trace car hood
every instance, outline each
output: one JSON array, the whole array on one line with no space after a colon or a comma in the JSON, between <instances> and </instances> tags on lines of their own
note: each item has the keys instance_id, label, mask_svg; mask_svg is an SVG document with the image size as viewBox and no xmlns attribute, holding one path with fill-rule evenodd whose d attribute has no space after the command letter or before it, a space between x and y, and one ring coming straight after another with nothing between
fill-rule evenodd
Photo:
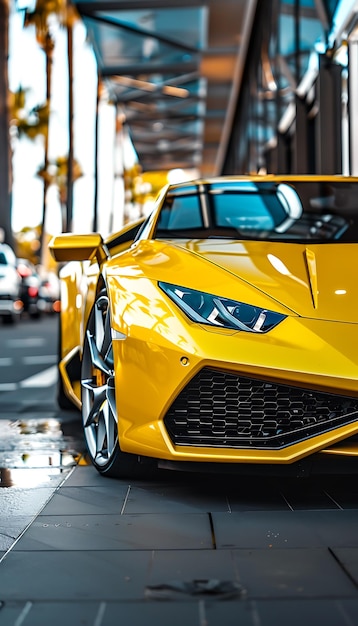
<instances>
[{"instance_id":1,"label":"car hood","mask_svg":"<svg viewBox=\"0 0 358 626\"><path fill-rule=\"evenodd\" d=\"M358 246L354 244L324 244L308 245L293 243L220 241L192 241L180 242L180 246L234 275L291 310L299 316L319 319L343 321L353 323L358 323Z\"/></svg>"}]
</instances>

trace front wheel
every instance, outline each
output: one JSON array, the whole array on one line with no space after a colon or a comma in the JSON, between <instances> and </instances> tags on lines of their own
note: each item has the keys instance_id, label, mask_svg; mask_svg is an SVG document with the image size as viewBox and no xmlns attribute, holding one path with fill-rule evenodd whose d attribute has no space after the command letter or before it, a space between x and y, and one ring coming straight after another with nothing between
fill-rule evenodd
<instances>
[{"instance_id":1,"label":"front wheel","mask_svg":"<svg viewBox=\"0 0 358 626\"><path fill-rule=\"evenodd\" d=\"M81 372L81 384L82 414L84 433L87 447L92 463L101 474L118 478L137 473L139 465L136 456L120 451L118 439L118 422L115 395L115 374L114 369L109 302L107 291L103 289L98 295L90 314L85 336Z\"/></svg>"}]
</instances>

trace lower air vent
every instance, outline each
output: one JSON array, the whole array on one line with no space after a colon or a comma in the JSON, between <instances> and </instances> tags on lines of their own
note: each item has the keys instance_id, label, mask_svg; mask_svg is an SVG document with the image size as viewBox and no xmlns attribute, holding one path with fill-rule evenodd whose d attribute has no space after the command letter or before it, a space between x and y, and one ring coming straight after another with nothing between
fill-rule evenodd
<instances>
[{"instance_id":1,"label":"lower air vent","mask_svg":"<svg viewBox=\"0 0 358 626\"><path fill-rule=\"evenodd\" d=\"M318 435L358 420L358 399L340 396L238 376L221 371L205 368L192 379L172 404L163 421L174 445L226 448L279 449Z\"/></svg>"}]
</instances>

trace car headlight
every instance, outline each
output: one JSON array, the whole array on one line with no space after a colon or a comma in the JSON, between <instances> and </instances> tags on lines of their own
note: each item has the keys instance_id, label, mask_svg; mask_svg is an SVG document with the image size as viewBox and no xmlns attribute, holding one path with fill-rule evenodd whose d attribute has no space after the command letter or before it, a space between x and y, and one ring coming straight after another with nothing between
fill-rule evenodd
<instances>
[{"instance_id":1,"label":"car headlight","mask_svg":"<svg viewBox=\"0 0 358 626\"><path fill-rule=\"evenodd\" d=\"M159 282L159 286L177 305L190 319L196 322L214 326L239 330L247 332L262 333L268 332L283 320L287 316L269 310L195 290L167 283Z\"/></svg>"}]
</instances>

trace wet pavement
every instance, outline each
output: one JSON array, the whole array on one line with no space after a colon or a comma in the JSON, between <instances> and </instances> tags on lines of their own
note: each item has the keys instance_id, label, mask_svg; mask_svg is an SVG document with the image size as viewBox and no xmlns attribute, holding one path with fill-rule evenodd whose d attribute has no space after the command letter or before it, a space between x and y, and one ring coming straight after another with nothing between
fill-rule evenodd
<instances>
[{"instance_id":1,"label":"wet pavement","mask_svg":"<svg viewBox=\"0 0 358 626\"><path fill-rule=\"evenodd\" d=\"M84 450L84 443L78 435L71 434L72 420L78 421L78 415L67 416L69 433L66 435L66 421L62 417L61 422L55 416L46 418L25 417L19 418L15 416L11 419L0 419L0 554L9 549L17 538L43 507L71 470L75 466Z\"/></svg>"},{"instance_id":2,"label":"wet pavement","mask_svg":"<svg viewBox=\"0 0 358 626\"><path fill-rule=\"evenodd\" d=\"M15 625L36 626L40 624L105 626L121 622L133 626L194 624L199 626L219 624L260 626L290 623L297 624L353 625L358 623L358 496L355 479L338 477L302 481L248 480L243 481L233 476L212 477L161 472L155 477L130 482L103 478L91 466L77 465L65 473L49 498L47 493L40 494L46 501L32 521L4 554L0 563L1 626Z\"/></svg>"}]
</instances>

